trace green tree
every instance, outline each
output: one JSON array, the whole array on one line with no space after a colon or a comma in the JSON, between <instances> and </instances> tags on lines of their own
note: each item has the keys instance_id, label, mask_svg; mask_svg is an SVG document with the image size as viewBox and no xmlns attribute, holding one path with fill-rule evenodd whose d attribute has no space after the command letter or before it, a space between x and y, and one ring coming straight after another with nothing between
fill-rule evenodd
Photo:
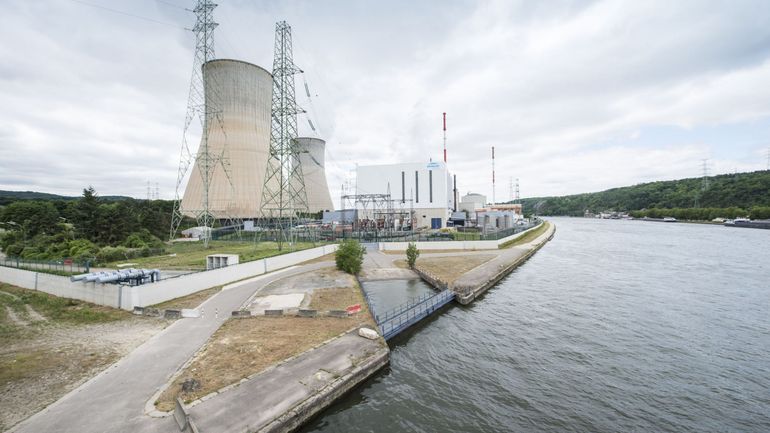
<instances>
[{"instance_id":1,"label":"green tree","mask_svg":"<svg viewBox=\"0 0 770 433\"><path fill-rule=\"evenodd\" d=\"M364 247L357 240L345 240L340 245L335 254L335 261L337 269L341 270L350 274L357 275L361 269L363 261L363 257L366 252Z\"/></svg>"},{"instance_id":2,"label":"green tree","mask_svg":"<svg viewBox=\"0 0 770 433\"><path fill-rule=\"evenodd\" d=\"M420 253L415 243L409 243L409 244L406 250L407 263L411 269L414 269L416 262L417 258L419 257Z\"/></svg>"}]
</instances>

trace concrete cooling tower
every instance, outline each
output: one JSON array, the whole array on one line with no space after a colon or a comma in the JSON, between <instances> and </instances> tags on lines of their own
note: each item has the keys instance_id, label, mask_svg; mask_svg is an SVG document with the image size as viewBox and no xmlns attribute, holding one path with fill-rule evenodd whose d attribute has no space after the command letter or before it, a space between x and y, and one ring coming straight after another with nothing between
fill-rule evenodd
<instances>
[{"instance_id":1,"label":"concrete cooling tower","mask_svg":"<svg viewBox=\"0 0 770 433\"><path fill-rule=\"evenodd\" d=\"M213 173L209 190L209 208L214 218L253 218L259 216L265 174L270 144L272 84L272 75L261 67L237 60L217 59L205 63L203 67L204 84L206 101L213 102L212 108L219 112L219 116L209 115L207 121L209 154L213 156L223 155L228 162L232 187L221 164L217 164ZM196 217L204 208L204 187L199 165L196 161L182 199L181 210L187 216ZM323 142L321 142L321 157L323 157ZM201 155L202 145L197 156Z\"/></svg>"},{"instance_id":2,"label":"concrete cooling tower","mask_svg":"<svg viewBox=\"0 0 770 433\"><path fill-rule=\"evenodd\" d=\"M317 138L301 137L296 139L300 149L300 163L302 168L309 212L317 212L325 210L334 210L325 174L324 158L325 148L325 141Z\"/></svg>"}]
</instances>

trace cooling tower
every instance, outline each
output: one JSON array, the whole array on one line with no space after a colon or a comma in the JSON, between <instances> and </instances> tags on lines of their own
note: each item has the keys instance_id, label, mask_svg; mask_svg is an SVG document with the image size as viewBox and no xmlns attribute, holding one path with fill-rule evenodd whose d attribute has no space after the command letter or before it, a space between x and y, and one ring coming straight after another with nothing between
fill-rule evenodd
<instances>
[{"instance_id":1,"label":"cooling tower","mask_svg":"<svg viewBox=\"0 0 770 433\"><path fill-rule=\"evenodd\" d=\"M311 212L317 212L325 210L334 210L325 174L324 158L325 148L325 141L317 138L301 137L296 139L300 149L300 162L302 169L307 197L308 209Z\"/></svg>"},{"instance_id":2,"label":"cooling tower","mask_svg":"<svg viewBox=\"0 0 770 433\"><path fill-rule=\"evenodd\" d=\"M209 190L209 208L214 218L258 218L269 150L271 121L272 75L259 66L236 60L218 59L207 62L203 67L205 95L210 112L204 126L208 131L208 152L214 159L215 166ZM181 202L181 212L194 218L204 210L204 190L199 161L204 146L201 146ZM221 156L226 163L232 184L228 181L227 174L222 164L215 161Z\"/></svg>"}]
</instances>

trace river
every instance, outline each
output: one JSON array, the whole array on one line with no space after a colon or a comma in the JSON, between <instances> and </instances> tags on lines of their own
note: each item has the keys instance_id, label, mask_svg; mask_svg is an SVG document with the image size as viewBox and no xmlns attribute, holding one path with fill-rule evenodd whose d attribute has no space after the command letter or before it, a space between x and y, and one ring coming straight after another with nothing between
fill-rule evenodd
<instances>
[{"instance_id":1,"label":"river","mask_svg":"<svg viewBox=\"0 0 770 433\"><path fill-rule=\"evenodd\" d=\"M305 426L304 432L415 432L708 431L770 432L770 231L706 225L612 220L554 218L557 228L556 237L518 269L467 308L455 305L391 341L391 365Z\"/></svg>"}]
</instances>

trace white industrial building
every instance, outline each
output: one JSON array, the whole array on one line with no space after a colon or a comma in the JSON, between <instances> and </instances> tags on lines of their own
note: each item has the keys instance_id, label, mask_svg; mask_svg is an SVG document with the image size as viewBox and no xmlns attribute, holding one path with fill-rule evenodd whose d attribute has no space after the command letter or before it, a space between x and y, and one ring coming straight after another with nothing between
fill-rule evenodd
<instances>
[{"instance_id":1,"label":"white industrial building","mask_svg":"<svg viewBox=\"0 0 770 433\"><path fill-rule=\"evenodd\" d=\"M454 180L447 168L446 163L432 161L421 163L406 163L382 165L358 166L356 173L356 194L385 194L390 193L391 199L395 201L394 207L407 210L413 210L414 220L414 228L445 228L455 206L455 189Z\"/></svg>"}]
</instances>

